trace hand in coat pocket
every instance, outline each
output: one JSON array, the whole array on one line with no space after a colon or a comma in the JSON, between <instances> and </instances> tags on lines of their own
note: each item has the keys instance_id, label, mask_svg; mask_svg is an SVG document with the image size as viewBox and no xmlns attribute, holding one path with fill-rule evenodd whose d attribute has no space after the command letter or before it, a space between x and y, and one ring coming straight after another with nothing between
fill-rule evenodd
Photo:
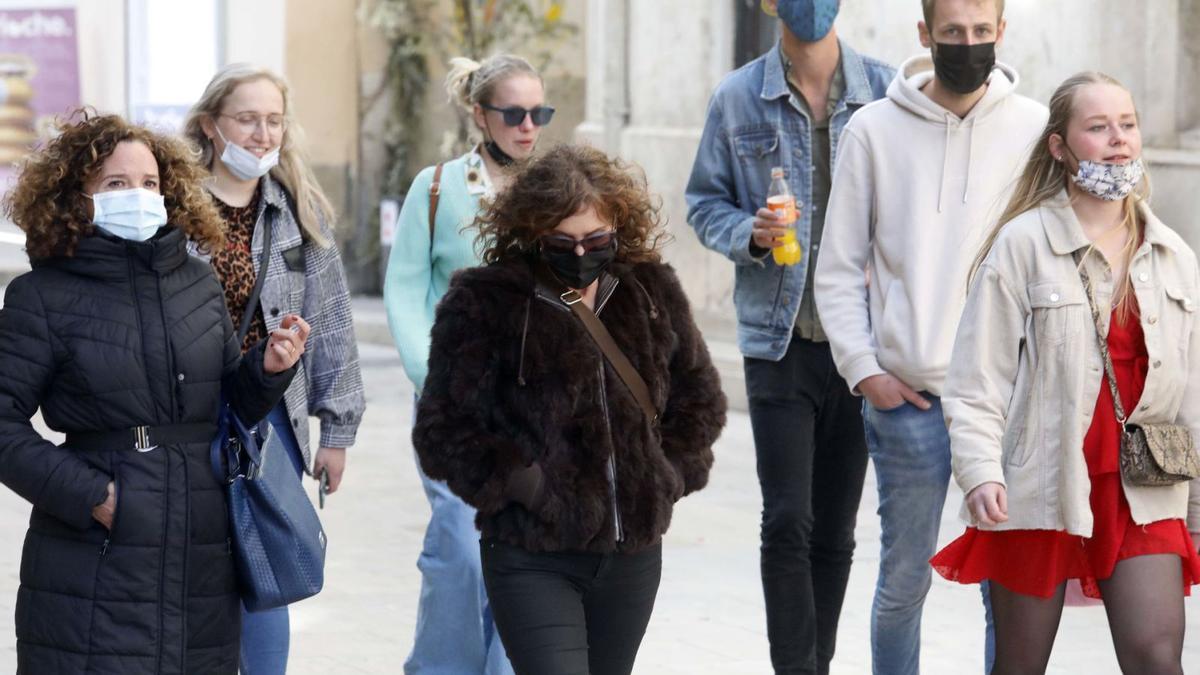
<instances>
[{"instance_id":1,"label":"hand in coat pocket","mask_svg":"<svg viewBox=\"0 0 1200 675\"><path fill-rule=\"evenodd\" d=\"M545 478L541 465L535 461L530 465L512 472L507 479L505 487L505 495L510 499L520 504L530 511L536 511L544 499L545 493Z\"/></svg>"},{"instance_id":2,"label":"hand in coat pocket","mask_svg":"<svg viewBox=\"0 0 1200 675\"><path fill-rule=\"evenodd\" d=\"M116 507L115 488L114 482L110 481L107 485L107 495L105 500L92 508L92 515L95 520L103 525L107 530L111 530Z\"/></svg>"}]
</instances>

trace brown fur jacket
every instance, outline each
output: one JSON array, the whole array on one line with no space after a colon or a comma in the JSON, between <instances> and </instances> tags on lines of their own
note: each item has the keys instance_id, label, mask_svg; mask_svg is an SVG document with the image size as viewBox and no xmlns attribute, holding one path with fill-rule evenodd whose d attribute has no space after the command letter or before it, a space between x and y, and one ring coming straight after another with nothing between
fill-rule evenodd
<instances>
[{"instance_id":1,"label":"brown fur jacket","mask_svg":"<svg viewBox=\"0 0 1200 675\"><path fill-rule=\"evenodd\" d=\"M535 281L529 262L520 259L458 272L437 311L426 381L412 438L427 476L446 481L452 491L478 510L477 524L485 538L497 538L532 551L635 551L658 543L669 525L674 503L684 495L704 487L713 461L712 446L725 422L726 401L706 347L674 271L664 263L616 264L602 278L596 301L598 316L647 384L661 417L651 425L636 401L579 321L553 290Z\"/></svg>"}]
</instances>

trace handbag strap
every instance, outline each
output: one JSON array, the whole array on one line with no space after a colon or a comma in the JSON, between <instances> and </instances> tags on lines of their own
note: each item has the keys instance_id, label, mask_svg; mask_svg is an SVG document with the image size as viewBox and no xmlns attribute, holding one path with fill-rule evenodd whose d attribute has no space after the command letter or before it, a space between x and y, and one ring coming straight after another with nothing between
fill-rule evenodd
<instances>
[{"instance_id":1,"label":"handbag strap","mask_svg":"<svg viewBox=\"0 0 1200 675\"><path fill-rule=\"evenodd\" d=\"M263 229L262 248L259 270L252 290L245 307L238 331L238 344L240 348L249 330L256 311L267 274L271 251L273 223L267 221Z\"/></svg>"},{"instance_id":2,"label":"handbag strap","mask_svg":"<svg viewBox=\"0 0 1200 675\"><path fill-rule=\"evenodd\" d=\"M1095 333L1103 360L1106 378L1110 387L1116 418L1123 431L1127 422L1127 417L1122 405L1115 372L1106 338L1104 337L1102 317L1094 297L1092 284L1081 254L1077 250L1073 255L1074 260L1087 297L1096 329Z\"/></svg>"},{"instance_id":3,"label":"handbag strap","mask_svg":"<svg viewBox=\"0 0 1200 675\"><path fill-rule=\"evenodd\" d=\"M429 220L430 250L432 253L435 231L436 216L440 199L441 183L441 178L444 166L444 163L439 163L436 166L431 184L429 188Z\"/></svg>"},{"instance_id":4,"label":"handbag strap","mask_svg":"<svg viewBox=\"0 0 1200 675\"><path fill-rule=\"evenodd\" d=\"M579 292L565 287L550 271L542 266L542 276L552 288L563 289L559 296L580 320L586 330L621 379L630 391L650 422L654 423L658 421L659 413L653 402L648 386L591 308L587 306Z\"/></svg>"}]
</instances>

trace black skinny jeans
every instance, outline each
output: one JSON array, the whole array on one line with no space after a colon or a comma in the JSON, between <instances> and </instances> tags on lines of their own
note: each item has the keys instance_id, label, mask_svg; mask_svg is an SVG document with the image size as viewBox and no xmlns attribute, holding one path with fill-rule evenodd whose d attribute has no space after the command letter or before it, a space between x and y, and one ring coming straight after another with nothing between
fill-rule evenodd
<instances>
[{"instance_id":1,"label":"black skinny jeans","mask_svg":"<svg viewBox=\"0 0 1200 675\"><path fill-rule=\"evenodd\" d=\"M531 553L519 547L493 540L481 541L481 557L484 580L495 623L516 675L629 675L649 621L661 577L661 544L632 554L562 553Z\"/></svg>"},{"instance_id":2,"label":"black skinny jeans","mask_svg":"<svg viewBox=\"0 0 1200 675\"><path fill-rule=\"evenodd\" d=\"M761 574L764 589L771 660L777 674L827 673L834 653L838 623L855 546L854 529L868 461L860 403L837 372L828 345L794 337L781 362L745 358L744 367L763 503L761 538Z\"/></svg>"}]
</instances>

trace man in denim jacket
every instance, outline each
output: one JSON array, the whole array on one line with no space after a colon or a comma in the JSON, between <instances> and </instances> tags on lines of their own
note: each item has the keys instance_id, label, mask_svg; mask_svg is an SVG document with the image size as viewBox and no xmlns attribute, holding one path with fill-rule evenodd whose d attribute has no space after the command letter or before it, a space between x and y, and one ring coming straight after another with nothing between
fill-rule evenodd
<instances>
[{"instance_id":1,"label":"man in denim jacket","mask_svg":"<svg viewBox=\"0 0 1200 675\"><path fill-rule=\"evenodd\" d=\"M736 265L735 301L763 502L761 565L772 663L777 673L826 673L833 655L838 621L854 550L854 529L867 463L860 404L837 372L813 298L812 279L841 131L858 108L884 96L895 71L891 67L861 56L839 41L833 28L839 0L764 0L764 9L782 18L782 40L767 53L726 77L715 91L687 190L688 219L705 246L730 258ZM782 167L797 204L796 235L804 253L799 265L777 266L769 251L781 243L781 225L765 207L772 167Z\"/></svg>"}]
</instances>

